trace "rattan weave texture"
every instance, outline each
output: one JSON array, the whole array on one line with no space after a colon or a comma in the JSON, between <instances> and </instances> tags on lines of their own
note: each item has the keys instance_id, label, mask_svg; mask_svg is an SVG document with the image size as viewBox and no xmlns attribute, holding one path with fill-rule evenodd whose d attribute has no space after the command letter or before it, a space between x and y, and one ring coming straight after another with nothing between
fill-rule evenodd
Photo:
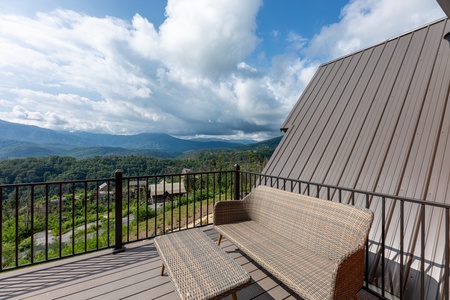
<instances>
[{"instance_id":1,"label":"rattan weave texture","mask_svg":"<svg viewBox=\"0 0 450 300\"><path fill-rule=\"evenodd\" d=\"M204 299L219 299L236 291L250 284L251 278L249 274L207 236L199 229L191 229L160 236L155 238L155 244L169 276L170 276L181 299L185 300Z\"/></svg>"},{"instance_id":2,"label":"rattan weave texture","mask_svg":"<svg viewBox=\"0 0 450 300\"><path fill-rule=\"evenodd\" d=\"M364 264L364 248L373 218L373 213L367 209L323 200L264 186L257 186L244 200L223 201L216 204L214 210L214 223L216 230L276 277L305 299L342 299L347 300L356 294L363 284Z\"/></svg>"}]
</instances>

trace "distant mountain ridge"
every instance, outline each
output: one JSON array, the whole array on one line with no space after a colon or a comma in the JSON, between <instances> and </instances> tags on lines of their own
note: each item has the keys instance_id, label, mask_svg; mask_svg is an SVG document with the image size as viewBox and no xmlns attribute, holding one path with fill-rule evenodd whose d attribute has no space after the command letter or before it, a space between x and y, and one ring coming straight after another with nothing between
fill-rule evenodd
<instances>
[{"instance_id":1,"label":"distant mountain ridge","mask_svg":"<svg viewBox=\"0 0 450 300\"><path fill-rule=\"evenodd\" d=\"M234 148L244 146L236 142L216 141L183 140L163 133L145 133L134 135L118 135L98 134L83 132L72 132L56 131L35 126L18 124L0 120L0 160L6 159L57 155L62 156L72 156L78 158L85 158L94 156L113 155L147 155L162 158L176 157L184 153L204 149ZM247 145L244 147L251 147L246 140Z\"/></svg>"},{"instance_id":2,"label":"distant mountain ridge","mask_svg":"<svg viewBox=\"0 0 450 300\"><path fill-rule=\"evenodd\" d=\"M69 134L65 133L61 133L53 130L41 128L36 126L19 124L0 120L0 139L7 140L21 141L26 142L40 144L50 144L53 146L80 146L87 143L89 141L85 141L79 137L73 136ZM94 146L94 144L90 144L90 146Z\"/></svg>"},{"instance_id":3,"label":"distant mountain ridge","mask_svg":"<svg viewBox=\"0 0 450 300\"><path fill-rule=\"evenodd\" d=\"M85 140L94 140L100 144L96 146L115 147L120 147L128 149L151 149L165 151L173 153L179 153L206 148L216 148L241 146L239 145L241 144L221 141L208 141L204 142L179 139L164 133L145 133L134 135L124 136L126 135L117 135L97 134L82 132L71 133Z\"/></svg>"}]
</instances>

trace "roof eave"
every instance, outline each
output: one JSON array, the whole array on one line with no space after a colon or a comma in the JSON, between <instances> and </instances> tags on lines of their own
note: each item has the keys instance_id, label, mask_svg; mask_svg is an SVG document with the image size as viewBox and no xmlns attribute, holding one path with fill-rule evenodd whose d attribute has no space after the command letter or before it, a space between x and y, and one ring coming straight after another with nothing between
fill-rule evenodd
<instances>
[{"instance_id":1,"label":"roof eave","mask_svg":"<svg viewBox=\"0 0 450 300\"><path fill-rule=\"evenodd\" d=\"M450 0L437 0L438 4L440 5L442 9L449 18L450 16Z\"/></svg>"}]
</instances>

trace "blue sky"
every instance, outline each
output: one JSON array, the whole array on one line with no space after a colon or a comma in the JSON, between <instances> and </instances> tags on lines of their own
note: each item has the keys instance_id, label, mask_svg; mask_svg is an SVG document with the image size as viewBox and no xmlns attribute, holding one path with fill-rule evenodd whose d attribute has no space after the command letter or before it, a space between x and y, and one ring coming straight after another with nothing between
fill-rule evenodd
<instances>
[{"instance_id":1,"label":"blue sky","mask_svg":"<svg viewBox=\"0 0 450 300\"><path fill-rule=\"evenodd\" d=\"M113 134L135 134L145 132L161 132L180 137L215 137L227 139L248 139L261 140L280 135L279 128L319 66L328 61L373 45L443 17L443 13L435 0L338 0L316 1L282 0L150 0L146 1L88 0L0 0L0 120L39 126L56 130L83 131Z\"/></svg>"}]
</instances>

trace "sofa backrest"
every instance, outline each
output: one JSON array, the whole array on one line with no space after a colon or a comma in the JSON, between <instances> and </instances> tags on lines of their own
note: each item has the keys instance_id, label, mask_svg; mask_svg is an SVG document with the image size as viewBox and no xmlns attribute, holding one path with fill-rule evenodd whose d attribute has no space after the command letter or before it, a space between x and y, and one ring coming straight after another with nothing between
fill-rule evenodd
<instances>
[{"instance_id":1,"label":"sofa backrest","mask_svg":"<svg viewBox=\"0 0 450 300\"><path fill-rule=\"evenodd\" d=\"M363 208L320 199L261 185L255 188L249 195L244 198L244 206L251 219L287 238L293 240L310 249L320 253L334 260L360 247L366 241L374 215L370 210Z\"/></svg>"}]
</instances>

